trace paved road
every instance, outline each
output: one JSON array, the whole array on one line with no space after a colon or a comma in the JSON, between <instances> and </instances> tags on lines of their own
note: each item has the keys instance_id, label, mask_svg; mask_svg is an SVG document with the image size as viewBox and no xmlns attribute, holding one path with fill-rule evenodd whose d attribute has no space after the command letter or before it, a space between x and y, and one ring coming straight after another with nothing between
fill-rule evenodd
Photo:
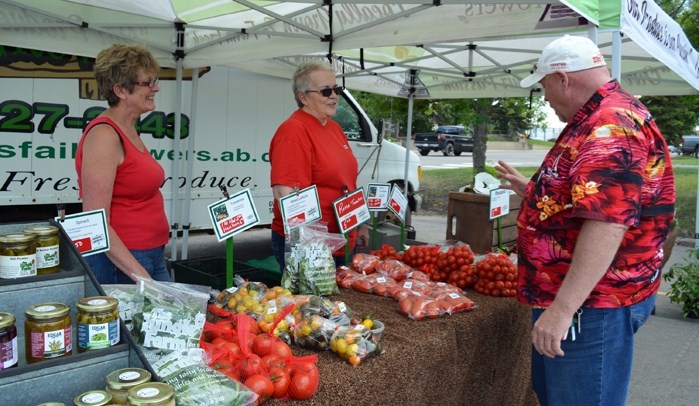
<instances>
[{"instance_id":1,"label":"paved road","mask_svg":"<svg viewBox=\"0 0 699 406\"><path fill-rule=\"evenodd\" d=\"M500 159L518 167L538 167L543 160L547 152L546 150L530 150L524 151L502 150L486 151L486 163L490 162L495 163ZM444 169L466 167L473 167L472 153L465 153L460 156L444 156L440 153L433 153L420 157L423 170L436 169Z\"/></svg>"}]
</instances>

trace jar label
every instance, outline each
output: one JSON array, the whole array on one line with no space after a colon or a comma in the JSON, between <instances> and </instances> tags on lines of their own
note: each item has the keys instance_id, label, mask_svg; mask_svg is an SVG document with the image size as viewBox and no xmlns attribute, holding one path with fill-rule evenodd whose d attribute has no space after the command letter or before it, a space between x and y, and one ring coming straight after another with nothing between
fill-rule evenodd
<instances>
[{"instance_id":1,"label":"jar label","mask_svg":"<svg viewBox=\"0 0 699 406\"><path fill-rule=\"evenodd\" d=\"M43 313L46 312L50 312L56 310L56 307L52 305L45 305L41 306L37 306L34 310L37 312Z\"/></svg>"},{"instance_id":2,"label":"jar label","mask_svg":"<svg viewBox=\"0 0 699 406\"><path fill-rule=\"evenodd\" d=\"M0 279L9 279L33 276L37 275L36 266L36 254L31 254L29 255L7 256L0 256Z\"/></svg>"},{"instance_id":3,"label":"jar label","mask_svg":"<svg viewBox=\"0 0 699 406\"><path fill-rule=\"evenodd\" d=\"M36 246L36 267L40 269L54 267L59 265L59 245L52 245L54 246L42 247Z\"/></svg>"},{"instance_id":4,"label":"jar label","mask_svg":"<svg viewBox=\"0 0 699 406\"><path fill-rule=\"evenodd\" d=\"M148 388L144 388L137 391L136 395L141 398L149 398L157 396L160 392L157 388L150 387L146 387Z\"/></svg>"},{"instance_id":5,"label":"jar label","mask_svg":"<svg viewBox=\"0 0 699 406\"><path fill-rule=\"evenodd\" d=\"M10 340L0 343L0 370L9 368L17 365L18 361L18 356L17 337L15 336Z\"/></svg>"},{"instance_id":6,"label":"jar label","mask_svg":"<svg viewBox=\"0 0 699 406\"><path fill-rule=\"evenodd\" d=\"M78 324L78 344L80 349L99 349L111 347L119 343L120 339L118 320L117 320L106 323L94 324Z\"/></svg>"},{"instance_id":7,"label":"jar label","mask_svg":"<svg viewBox=\"0 0 699 406\"><path fill-rule=\"evenodd\" d=\"M104 299L92 299L87 302L88 305L95 306L104 305L108 303L108 301Z\"/></svg>"},{"instance_id":8,"label":"jar label","mask_svg":"<svg viewBox=\"0 0 699 406\"><path fill-rule=\"evenodd\" d=\"M89 393L85 395L81 398L81 402L88 404L96 404L102 402L106 399L105 395L101 393Z\"/></svg>"},{"instance_id":9,"label":"jar label","mask_svg":"<svg viewBox=\"0 0 699 406\"><path fill-rule=\"evenodd\" d=\"M140 376L139 372L133 371L129 371L119 374L118 378L120 382L128 381L132 381L137 380Z\"/></svg>"},{"instance_id":10,"label":"jar label","mask_svg":"<svg viewBox=\"0 0 699 406\"><path fill-rule=\"evenodd\" d=\"M72 344L71 340L72 328L70 327L66 327L68 328L45 332L31 332L30 351L31 358L36 359L47 359L59 357L64 355L72 350Z\"/></svg>"}]
</instances>

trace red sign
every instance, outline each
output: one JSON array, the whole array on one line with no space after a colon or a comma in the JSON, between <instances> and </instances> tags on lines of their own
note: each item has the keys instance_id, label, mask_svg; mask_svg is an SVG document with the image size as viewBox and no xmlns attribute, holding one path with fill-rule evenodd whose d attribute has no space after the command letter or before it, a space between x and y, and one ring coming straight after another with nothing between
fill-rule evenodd
<instances>
[{"instance_id":1,"label":"red sign","mask_svg":"<svg viewBox=\"0 0 699 406\"><path fill-rule=\"evenodd\" d=\"M92 242L90 238L86 237L81 239L75 240L73 242L77 250L81 253L86 252L92 250Z\"/></svg>"},{"instance_id":2,"label":"red sign","mask_svg":"<svg viewBox=\"0 0 699 406\"><path fill-rule=\"evenodd\" d=\"M244 220L242 214L239 214L226 220L220 223L220 228L223 233L227 233L236 229L244 225Z\"/></svg>"},{"instance_id":3,"label":"red sign","mask_svg":"<svg viewBox=\"0 0 699 406\"><path fill-rule=\"evenodd\" d=\"M337 203L337 213L338 217L343 217L348 214L354 211L359 209L364 203L364 198L362 193L356 193Z\"/></svg>"},{"instance_id":4,"label":"red sign","mask_svg":"<svg viewBox=\"0 0 699 406\"><path fill-rule=\"evenodd\" d=\"M357 218L356 216L352 216L347 218L342 221L342 229L346 230L350 229L356 225L357 225Z\"/></svg>"},{"instance_id":5,"label":"red sign","mask_svg":"<svg viewBox=\"0 0 699 406\"><path fill-rule=\"evenodd\" d=\"M367 200L367 206L370 208L380 207L381 203L381 199L379 198L373 197L369 197Z\"/></svg>"},{"instance_id":6,"label":"red sign","mask_svg":"<svg viewBox=\"0 0 699 406\"><path fill-rule=\"evenodd\" d=\"M392 199L389 203L390 205L395 211L400 213L401 207L399 203L394 199Z\"/></svg>"},{"instance_id":7,"label":"red sign","mask_svg":"<svg viewBox=\"0 0 699 406\"><path fill-rule=\"evenodd\" d=\"M501 216L502 212L502 207L498 206L499 207L496 207L491 210L491 214L490 217L493 218Z\"/></svg>"}]
</instances>

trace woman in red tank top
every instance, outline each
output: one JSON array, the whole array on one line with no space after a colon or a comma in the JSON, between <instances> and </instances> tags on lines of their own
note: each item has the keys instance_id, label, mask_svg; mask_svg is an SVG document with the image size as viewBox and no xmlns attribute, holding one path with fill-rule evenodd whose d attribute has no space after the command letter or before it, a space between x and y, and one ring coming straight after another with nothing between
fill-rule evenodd
<instances>
[{"instance_id":1,"label":"woman in red tank top","mask_svg":"<svg viewBox=\"0 0 699 406\"><path fill-rule=\"evenodd\" d=\"M95 77L100 95L106 98L109 106L105 111L87 125L80 140L75 161L79 187L84 211L104 209L106 213L111 248L108 252L89 256L84 258L101 284L133 283L139 278L162 280L170 280L164 257L164 248L168 238L168 223L164 209L164 203L160 188L164 180L164 170L153 158L134 127L141 114L155 109L154 97L159 90L158 80L159 64L145 46L116 44L100 52L95 61Z\"/></svg>"}]
</instances>

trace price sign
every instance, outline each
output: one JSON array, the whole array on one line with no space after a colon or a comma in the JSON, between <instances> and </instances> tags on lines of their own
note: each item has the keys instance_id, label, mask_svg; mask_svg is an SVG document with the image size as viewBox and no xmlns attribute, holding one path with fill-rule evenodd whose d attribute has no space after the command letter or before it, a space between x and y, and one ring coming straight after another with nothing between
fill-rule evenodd
<instances>
[{"instance_id":1,"label":"price sign","mask_svg":"<svg viewBox=\"0 0 699 406\"><path fill-rule=\"evenodd\" d=\"M360 188L340 198L333 202L334 209L340 228L340 232L344 234L360 225L369 219L370 217L369 211L366 202L363 189Z\"/></svg>"},{"instance_id":2,"label":"price sign","mask_svg":"<svg viewBox=\"0 0 699 406\"><path fill-rule=\"evenodd\" d=\"M250 193L249 189L245 189L227 198L223 199L207 206L209 215L217 238L219 242L224 240L252 227L260 221Z\"/></svg>"},{"instance_id":3,"label":"price sign","mask_svg":"<svg viewBox=\"0 0 699 406\"><path fill-rule=\"evenodd\" d=\"M490 205L489 216L490 220L492 220L509 214L510 191L506 189L494 189L490 191Z\"/></svg>"},{"instance_id":4,"label":"price sign","mask_svg":"<svg viewBox=\"0 0 699 406\"><path fill-rule=\"evenodd\" d=\"M83 212L64 216L63 220L59 217L55 217L56 222L61 226L72 241L76 248L83 256L87 256L107 251L110 249L110 245L108 229L106 219L106 214L104 209L94 210L95 211Z\"/></svg>"},{"instance_id":5,"label":"price sign","mask_svg":"<svg viewBox=\"0 0 699 406\"><path fill-rule=\"evenodd\" d=\"M394 185L392 190L388 204L388 209L394 213L400 220L402 222L404 222L405 216L407 209L408 205L408 201L400 188L396 185Z\"/></svg>"},{"instance_id":6,"label":"price sign","mask_svg":"<svg viewBox=\"0 0 699 406\"><path fill-rule=\"evenodd\" d=\"M369 183L368 186L367 202L367 206L369 211L382 211L386 210L388 204L389 196L391 189L391 184L387 183Z\"/></svg>"},{"instance_id":7,"label":"price sign","mask_svg":"<svg viewBox=\"0 0 699 406\"><path fill-rule=\"evenodd\" d=\"M280 209L287 234L291 230L305 224L314 222L322 218L316 185L313 185L309 187L280 198Z\"/></svg>"}]
</instances>

